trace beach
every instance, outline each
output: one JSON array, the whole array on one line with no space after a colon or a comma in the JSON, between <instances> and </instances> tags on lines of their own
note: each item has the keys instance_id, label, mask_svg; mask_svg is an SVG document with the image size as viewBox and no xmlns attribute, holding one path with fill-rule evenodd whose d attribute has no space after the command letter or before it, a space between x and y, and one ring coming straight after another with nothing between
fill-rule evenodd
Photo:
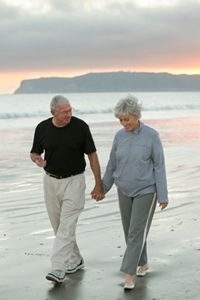
<instances>
[{"instance_id":1,"label":"beach","mask_svg":"<svg viewBox=\"0 0 200 300\"><path fill-rule=\"evenodd\" d=\"M200 237L199 233L200 223L200 199L199 195L200 187L200 116L158 119L146 119L145 123L158 130L162 140L165 154L170 203L167 209L162 211L157 207L148 239L149 260L150 270L146 277L137 279L136 286L133 291L125 293L123 289L124 274L119 271L125 246L115 187L109 192L104 200L98 203L91 199L90 195L94 182L89 166L85 172L87 184L85 208L79 219L77 230L77 240L85 262L85 269L73 274L67 275L65 282L61 285L55 285L47 281L45 277L50 268L50 258L53 241L53 233L47 215L43 199L43 189L42 184L43 170L38 168L30 161L29 154L32 142L34 127L0 129L1 142L0 147L0 239L0 265L2 271L0 277L0 300L20 300L24 299L35 300L57 300L66 299L75 300L106 299L117 300L126 299L149 300L168 300L199 299L200 287L200 267L199 263L200 253ZM89 123L95 140L103 174L105 169L114 134L121 126L116 122Z\"/></svg>"}]
</instances>

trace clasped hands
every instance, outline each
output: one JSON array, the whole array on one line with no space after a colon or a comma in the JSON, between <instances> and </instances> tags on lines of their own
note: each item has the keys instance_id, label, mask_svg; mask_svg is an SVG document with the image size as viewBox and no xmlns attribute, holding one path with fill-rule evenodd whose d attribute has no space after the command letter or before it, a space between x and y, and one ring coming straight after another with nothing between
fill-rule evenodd
<instances>
[{"instance_id":1,"label":"clasped hands","mask_svg":"<svg viewBox=\"0 0 200 300\"><path fill-rule=\"evenodd\" d=\"M96 184L94 188L91 192L91 195L92 199L96 199L94 200L99 201L105 198L105 195L102 183L98 184Z\"/></svg>"}]
</instances>

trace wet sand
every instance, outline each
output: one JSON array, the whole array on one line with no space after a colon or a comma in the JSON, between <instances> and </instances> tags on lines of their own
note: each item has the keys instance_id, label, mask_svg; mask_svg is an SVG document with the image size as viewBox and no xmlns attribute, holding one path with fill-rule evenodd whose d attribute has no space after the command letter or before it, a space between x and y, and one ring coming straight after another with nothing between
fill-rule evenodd
<instances>
[{"instance_id":1,"label":"wet sand","mask_svg":"<svg viewBox=\"0 0 200 300\"><path fill-rule=\"evenodd\" d=\"M77 240L85 261L85 269L73 274L67 275L65 282L61 285L55 285L45 280L46 273L50 270L50 256L53 240L53 233L50 226L43 200L42 181L42 171L30 162L28 153L32 142L33 129L18 129L14 131L8 130L1 131L0 160L0 260L1 271L0 280L0 300L19 300L23 299L36 300L59 300L68 299L72 300L107 299L117 300L126 299L149 300L166 300L199 299L200 289L200 267L199 263L200 253L200 237L199 233L200 223L199 179L200 169L200 118L180 118L165 120L145 120L149 124L159 130L164 146L168 178L170 205L164 212L157 208L148 240L150 270L146 277L137 279L136 287L133 291L126 293L123 290L124 275L119 270L125 247L115 188L110 191L104 201L98 203L90 199L89 193L93 186L93 179L88 167L86 171L87 188L85 209L80 218L77 229ZM96 142L103 172L105 168L114 132L121 127L116 123L107 123L103 124L90 124Z\"/></svg>"}]
</instances>

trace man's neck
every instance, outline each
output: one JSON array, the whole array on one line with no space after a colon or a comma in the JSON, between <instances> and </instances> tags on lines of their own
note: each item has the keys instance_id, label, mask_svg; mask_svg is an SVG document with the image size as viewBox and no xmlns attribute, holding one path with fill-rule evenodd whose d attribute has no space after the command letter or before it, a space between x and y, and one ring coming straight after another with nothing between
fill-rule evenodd
<instances>
[{"instance_id":1,"label":"man's neck","mask_svg":"<svg viewBox=\"0 0 200 300\"><path fill-rule=\"evenodd\" d=\"M53 116L52 121L52 122L55 127L60 127L58 128L64 127L70 123L61 123L57 122L55 118Z\"/></svg>"}]
</instances>

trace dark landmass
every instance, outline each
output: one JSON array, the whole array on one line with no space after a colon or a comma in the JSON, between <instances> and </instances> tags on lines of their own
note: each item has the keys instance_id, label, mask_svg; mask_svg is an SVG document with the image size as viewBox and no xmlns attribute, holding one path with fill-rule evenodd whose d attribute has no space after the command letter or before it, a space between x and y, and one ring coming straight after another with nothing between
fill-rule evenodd
<instances>
[{"instance_id":1,"label":"dark landmass","mask_svg":"<svg viewBox=\"0 0 200 300\"><path fill-rule=\"evenodd\" d=\"M53 77L23 80L14 93L16 94L31 93L66 93L111 92L133 92L162 91L200 91L200 75L190 75L182 74L176 75L168 73L132 72L109 72L105 73L91 73L70 78L64 77Z\"/></svg>"}]
</instances>

